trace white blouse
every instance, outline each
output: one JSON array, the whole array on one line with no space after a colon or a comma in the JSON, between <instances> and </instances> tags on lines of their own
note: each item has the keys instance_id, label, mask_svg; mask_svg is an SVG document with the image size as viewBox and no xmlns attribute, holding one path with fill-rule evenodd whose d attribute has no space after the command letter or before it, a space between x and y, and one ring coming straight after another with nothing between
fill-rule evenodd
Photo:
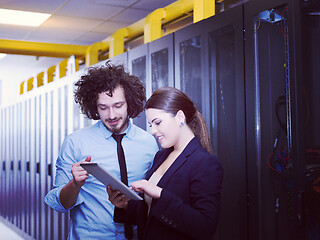
<instances>
[{"instance_id":1,"label":"white blouse","mask_svg":"<svg viewBox=\"0 0 320 240\"><path fill-rule=\"evenodd\" d=\"M148 181L153 184L156 185L157 185L160 180L161 179L163 175L161 175L156 172L154 172ZM151 197L146 194L144 194L144 199L148 206L148 213L149 215L150 207L151 207L152 197Z\"/></svg>"}]
</instances>

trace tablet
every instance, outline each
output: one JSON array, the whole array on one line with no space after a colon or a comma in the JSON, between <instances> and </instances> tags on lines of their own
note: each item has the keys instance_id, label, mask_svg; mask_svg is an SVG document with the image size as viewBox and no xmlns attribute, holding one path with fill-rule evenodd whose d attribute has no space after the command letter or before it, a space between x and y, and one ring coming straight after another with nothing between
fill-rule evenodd
<instances>
[{"instance_id":1,"label":"tablet","mask_svg":"<svg viewBox=\"0 0 320 240\"><path fill-rule=\"evenodd\" d=\"M110 185L113 190L118 190L123 193L126 197L126 198L136 200L144 200L118 179L105 169L101 167L98 163L93 163L89 162L87 163L82 163L79 165L83 168L106 186Z\"/></svg>"}]
</instances>

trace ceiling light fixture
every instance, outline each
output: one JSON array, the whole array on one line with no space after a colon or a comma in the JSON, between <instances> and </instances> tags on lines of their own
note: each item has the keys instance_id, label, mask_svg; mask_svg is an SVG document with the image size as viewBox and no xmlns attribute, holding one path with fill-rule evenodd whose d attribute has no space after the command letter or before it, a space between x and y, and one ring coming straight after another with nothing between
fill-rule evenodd
<instances>
[{"instance_id":1,"label":"ceiling light fixture","mask_svg":"<svg viewBox=\"0 0 320 240\"><path fill-rule=\"evenodd\" d=\"M50 14L38 13L34 12L20 11L16 10L2 9L0 7L0 24L9 24L14 25L31 26L36 27L40 25L45 21L52 15Z\"/></svg>"},{"instance_id":2,"label":"ceiling light fixture","mask_svg":"<svg viewBox=\"0 0 320 240\"><path fill-rule=\"evenodd\" d=\"M4 56L5 58L7 54L4 53L0 53L0 59L4 58Z\"/></svg>"}]
</instances>

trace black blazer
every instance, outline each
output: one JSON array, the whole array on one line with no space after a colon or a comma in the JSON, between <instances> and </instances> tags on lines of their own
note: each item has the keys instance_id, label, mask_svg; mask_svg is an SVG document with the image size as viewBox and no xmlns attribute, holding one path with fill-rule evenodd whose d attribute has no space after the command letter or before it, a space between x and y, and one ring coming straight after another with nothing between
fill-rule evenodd
<instances>
[{"instance_id":1,"label":"black blazer","mask_svg":"<svg viewBox=\"0 0 320 240\"><path fill-rule=\"evenodd\" d=\"M189 143L177 159L173 163L162 177L157 185L163 189L159 199L152 200L149 216L147 204L143 201L130 200L127 210L115 208L114 221L136 225L138 225L138 235L139 239L148 240L178 240L197 239L201 240L212 239L218 222L220 206L221 187L223 174L223 170L221 165L217 158L209 154L206 150L201 147L199 140L195 137ZM156 154L153 165L147 174L146 179L149 179L153 173L162 163L173 150L173 148L169 148L160 151Z\"/></svg>"}]
</instances>

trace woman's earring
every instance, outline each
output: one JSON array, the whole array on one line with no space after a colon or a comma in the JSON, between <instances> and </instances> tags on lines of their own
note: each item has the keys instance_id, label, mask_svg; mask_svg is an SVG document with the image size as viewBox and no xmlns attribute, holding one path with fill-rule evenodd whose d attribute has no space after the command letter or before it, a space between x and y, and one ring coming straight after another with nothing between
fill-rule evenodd
<instances>
[{"instance_id":1,"label":"woman's earring","mask_svg":"<svg viewBox=\"0 0 320 240\"><path fill-rule=\"evenodd\" d=\"M180 124L180 128L181 127L184 125L182 121Z\"/></svg>"}]
</instances>

